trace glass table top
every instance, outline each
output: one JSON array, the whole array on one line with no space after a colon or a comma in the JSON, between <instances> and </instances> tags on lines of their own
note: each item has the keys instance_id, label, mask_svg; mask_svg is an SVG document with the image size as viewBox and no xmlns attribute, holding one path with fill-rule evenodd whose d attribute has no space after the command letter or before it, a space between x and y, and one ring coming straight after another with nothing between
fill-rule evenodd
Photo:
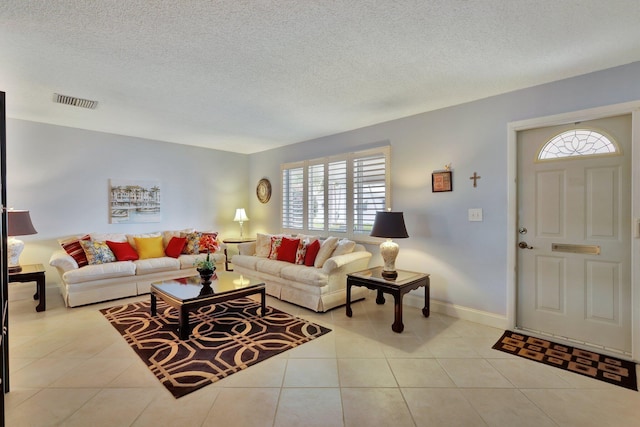
<instances>
[{"instance_id":1,"label":"glass table top","mask_svg":"<svg viewBox=\"0 0 640 427\"><path fill-rule=\"evenodd\" d=\"M260 281L246 277L242 275L231 272L217 272L217 280L211 280L210 290L201 284L201 279L199 275L181 279L175 279L152 283L151 288L182 301L186 301L190 300L233 292L234 291L264 285Z\"/></svg>"}]
</instances>

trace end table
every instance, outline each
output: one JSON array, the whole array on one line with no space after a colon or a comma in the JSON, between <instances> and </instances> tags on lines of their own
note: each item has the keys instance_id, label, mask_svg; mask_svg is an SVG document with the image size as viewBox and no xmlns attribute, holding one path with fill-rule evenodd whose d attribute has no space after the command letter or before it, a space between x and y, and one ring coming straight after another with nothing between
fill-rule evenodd
<instances>
[{"instance_id":1,"label":"end table","mask_svg":"<svg viewBox=\"0 0 640 427\"><path fill-rule=\"evenodd\" d=\"M33 296L34 300L39 300L39 303L36 308L36 312L46 311L45 274L45 270L42 264L34 264L32 265L22 265L22 270L18 272L8 273L9 283L15 282L19 282L23 283L28 282L36 282L37 285L36 292Z\"/></svg>"},{"instance_id":2,"label":"end table","mask_svg":"<svg viewBox=\"0 0 640 427\"><path fill-rule=\"evenodd\" d=\"M429 317L430 313L430 281L429 274L419 273L401 270L397 270L398 275L395 280L388 280L382 277L382 267L377 267L348 274L346 288L346 315L352 318L351 301L351 286L363 286L369 289L377 291L376 303L380 305L385 303L384 293L392 294L394 298L395 316L392 328L394 332L401 333L404 329L404 325L402 319L402 303L403 295L414 289L421 287L425 287L425 304L422 310L424 317Z\"/></svg>"},{"instance_id":3,"label":"end table","mask_svg":"<svg viewBox=\"0 0 640 427\"><path fill-rule=\"evenodd\" d=\"M237 244L256 241L256 238L255 238L234 237L236 238L227 238L222 240L223 243L228 244ZM224 250L225 258L225 271L233 271L233 269L230 269L229 266L230 262L228 256L227 249L226 246Z\"/></svg>"}]
</instances>

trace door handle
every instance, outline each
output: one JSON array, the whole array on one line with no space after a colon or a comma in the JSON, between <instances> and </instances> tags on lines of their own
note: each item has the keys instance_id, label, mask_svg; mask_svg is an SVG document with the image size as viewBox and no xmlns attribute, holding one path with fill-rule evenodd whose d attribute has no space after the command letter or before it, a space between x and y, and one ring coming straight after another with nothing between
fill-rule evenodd
<instances>
[{"instance_id":1,"label":"door handle","mask_svg":"<svg viewBox=\"0 0 640 427\"><path fill-rule=\"evenodd\" d=\"M518 244L518 246L519 248L524 249L533 249L533 247L528 245L526 242L523 241Z\"/></svg>"}]
</instances>

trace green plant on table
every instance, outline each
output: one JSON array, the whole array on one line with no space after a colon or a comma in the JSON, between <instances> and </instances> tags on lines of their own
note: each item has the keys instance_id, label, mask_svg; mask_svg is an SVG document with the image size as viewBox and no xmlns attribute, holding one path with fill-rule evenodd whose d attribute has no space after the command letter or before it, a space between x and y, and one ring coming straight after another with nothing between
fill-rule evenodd
<instances>
[{"instance_id":1,"label":"green plant on table","mask_svg":"<svg viewBox=\"0 0 640 427\"><path fill-rule=\"evenodd\" d=\"M194 263L194 265L199 271L204 270L208 270L215 271L216 268L213 260L211 260L209 251L207 251L207 255L205 259L197 259Z\"/></svg>"}]
</instances>

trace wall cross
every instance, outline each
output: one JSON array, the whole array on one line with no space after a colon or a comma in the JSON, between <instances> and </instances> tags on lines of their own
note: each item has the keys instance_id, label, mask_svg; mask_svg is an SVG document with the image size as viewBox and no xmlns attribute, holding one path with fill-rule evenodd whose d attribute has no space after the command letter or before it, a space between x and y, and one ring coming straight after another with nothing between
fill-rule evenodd
<instances>
[{"instance_id":1,"label":"wall cross","mask_svg":"<svg viewBox=\"0 0 640 427\"><path fill-rule=\"evenodd\" d=\"M477 180L482 178L480 176L476 174L478 173L474 172L473 177L472 175L469 179L473 180L473 187L477 187Z\"/></svg>"}]
</instances>

